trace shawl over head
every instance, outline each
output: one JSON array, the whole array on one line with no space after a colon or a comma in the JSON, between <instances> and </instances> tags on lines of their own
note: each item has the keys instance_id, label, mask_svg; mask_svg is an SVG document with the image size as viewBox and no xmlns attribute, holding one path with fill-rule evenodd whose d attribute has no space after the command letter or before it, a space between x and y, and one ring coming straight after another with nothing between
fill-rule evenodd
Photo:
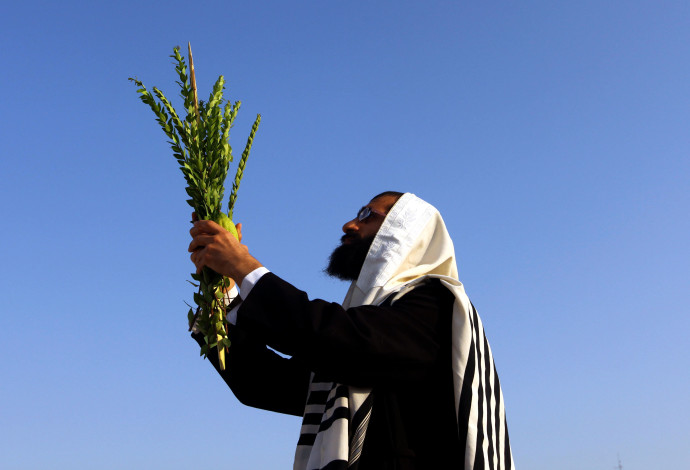
<instances>
[{"instance_id":1,"label":"shawl over head","mask_svg":"<svg viewBox=\"0 0 690 470\"><path fill-rule=\"evenodd\" d=\"M466 294L458 276L453 244L440 214L434 207L410 193L405 193L392 207L375 237L357 280L352 283L343 303L344 308L380 304L393 294L393 302L425 280L436 278L455 295L452 323L452 355L454 388L459 441L465 444L465 470L477 468L514 469L506 425L503 398L491 351L478 315ZM371 390L323 381L313 375L295 460L294 469L356 468L361 452L371 411Z\"/></svg>"}]
</instances>

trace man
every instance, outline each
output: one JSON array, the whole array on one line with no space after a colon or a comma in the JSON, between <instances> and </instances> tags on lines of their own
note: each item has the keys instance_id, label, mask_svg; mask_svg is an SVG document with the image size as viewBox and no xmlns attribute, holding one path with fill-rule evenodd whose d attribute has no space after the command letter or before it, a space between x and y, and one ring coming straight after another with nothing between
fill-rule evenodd
<instances>
[{"instance_id":1,"label":"man","mask_svg":"<svg viewBox=\"0 0 690 470\"><path fill-rule=\"evenodd\" d=\"M196 222L192 230L191 257L198 270L207 266L235 280L240 287L241 303L236 299L230 313L232 345L226 371L220 374L243 404L304 417L295 458L294 469L434 469L438 468L513 469L500 385L480 320L459 282L452 243L438 210L410 193L385 192L375 197L343 228L342 244L332 255L326 272L353 282L342 305L321 300L309 300L306 294L269 272L240 243L218 225L208 221ZM266 345L290 357L283 357L269 350Z\"/></svg>"}]
</instances>

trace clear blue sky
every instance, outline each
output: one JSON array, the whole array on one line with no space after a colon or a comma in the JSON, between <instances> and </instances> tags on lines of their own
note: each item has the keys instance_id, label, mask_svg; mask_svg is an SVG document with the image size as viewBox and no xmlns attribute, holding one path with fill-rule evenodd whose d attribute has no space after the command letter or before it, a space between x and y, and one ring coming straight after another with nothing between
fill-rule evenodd
<instances>
[{"instance_id":1,"label":"clear blue sky","mask_svg":"<svg viewBox=\"0 0 690 470\"><path fill-rule=\"evenodd\" d=\"M439 208L455 241L461 278L484 320L502 380L516 465L522 470L612 470L619 454L625 469L690 468L689 346L690 210L690 4L686 1L470 1L45 2L27 1L6 6L0 19L2 106L2 277L0 285L4 338L0 343L0 466L4 469L187 469L191 468L290 469L300 420L242 407L199 353L186 328L186 301L190 301L188 245L189 214L183 180L162 133L126 78L133 75L175 97L177 92L169 56L174 46L192 42L202 96L221 73L229 84L227 96L244 102L233 133L235 149L241 149L256 112L264 115L235 209L251 251L269 268L314 296L339 301L347 286L324 277L321 271L343 225L371 195L390 189L414 192Z\"/></svg>"}]
</instances>

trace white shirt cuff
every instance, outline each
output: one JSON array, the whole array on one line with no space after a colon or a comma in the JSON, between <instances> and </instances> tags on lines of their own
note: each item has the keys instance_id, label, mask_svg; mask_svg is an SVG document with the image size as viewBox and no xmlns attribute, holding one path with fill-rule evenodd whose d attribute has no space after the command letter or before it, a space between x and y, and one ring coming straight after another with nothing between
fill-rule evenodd
<instances>
[{"instance_id":1,"label":"white shirt cuff","mask_svg":"<svg viewBox=\"0 0 690 470\"><path fill-rule=\"evenodd\" d=\"M242 299L246 299L254 286L262 276L270 271L265 267L261 266L248 274L243 280L240 286L240 291Z\"/></svg>"},{"instance_id":2,"label":"white shirt cuff","mask_svg":"<svg viewBox=\"0 0 690 470\"><path fill-rule=\"evenodd\" d=\"M265 267L261 266L248 274L243 280L240 287L240 295L242 299L246 299L254 286L265 273L271 272ZM227 320L230 324L235 325L237 321L237 314L241 304L229 311L227 315Z\"/></svg>"}]
</instances>

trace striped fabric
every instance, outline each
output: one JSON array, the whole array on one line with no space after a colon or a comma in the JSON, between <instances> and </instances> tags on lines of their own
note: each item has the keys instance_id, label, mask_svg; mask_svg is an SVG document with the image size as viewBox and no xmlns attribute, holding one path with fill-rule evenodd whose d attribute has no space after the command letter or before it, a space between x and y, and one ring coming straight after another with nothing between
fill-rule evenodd
<instances>
[{"instance_id":1,"label":"striped fabric","mask_svg":"<svg viewBox=\"0 0 690 470\"><path fill-rule=\"evenodd\" d=\"M514 467L506 423L503 397L491 350L480 319L473 305L470 303L466 323L470 333L467 358L464 368L457 405L457 423L466 423L458 428L460 442L465 442L465 470L510 470ZM454 369L459 370L462 364L455 360ZM461 332L454 328L454 335Z\"/></svg>"},{"instance_id":2,"label":"striped fabric","mask_svg":"<svg viewBox=\"0 0 690 470\"><path fill-rule=\"evenodd\" d=\"M432 278L439 279L455 296L452 324L452 367L458 429L458 445L464 445L464 470L510 470L514 468L506 423L503 395L490 348L480 318L458 278L454 247L441 216L435 208L412 194L406 192L389 212L370 249L358 279L351 286L343 303L344 308L366 305L379 305L390 297L393 302L422 282ZM322 380L313 373L293 469L301 470L357 469L372 408L372 396L369 389L355 388Z\"/></svg>"},{"instance_id":3,"label":"striped fabric","mask_svg":"<svg viewBox=\"0 0 690 470\"><path fill-rule=\"evenodd\" d=\"M371 397L369 391L327 381L323 381L313 373L297 449L294 468L307 469L338 469L355 468L361 453L367 427L371 413ZM319 448L319 452L311 451Z\"/></svg>"}]
</instances>

